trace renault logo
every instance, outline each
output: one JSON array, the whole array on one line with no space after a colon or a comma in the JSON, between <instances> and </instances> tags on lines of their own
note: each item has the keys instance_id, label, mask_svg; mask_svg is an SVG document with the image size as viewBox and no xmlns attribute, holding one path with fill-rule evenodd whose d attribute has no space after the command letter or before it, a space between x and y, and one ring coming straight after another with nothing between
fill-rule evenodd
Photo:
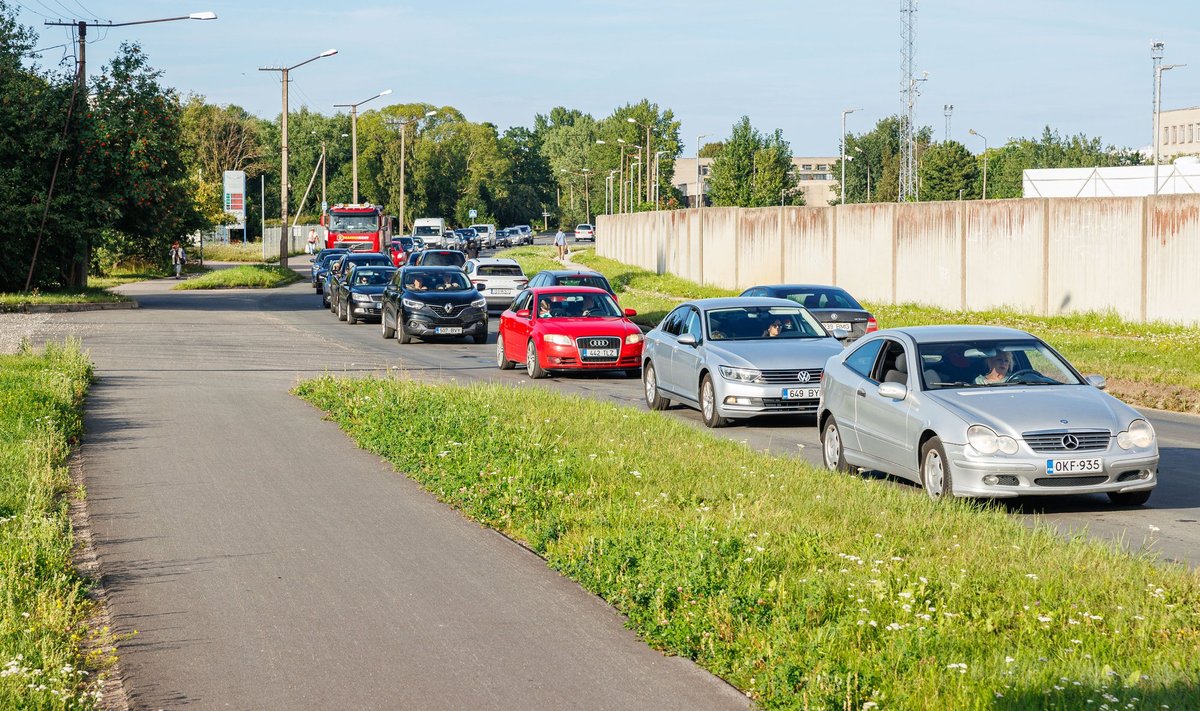
<instances>
[{"instance_id":1,"label":"renault logo","mask_svg":"<svg viewBox=\"0 0 1200 711\"><path fill-rule=\"evenodd\" d=\"M454 305L449 303L445 305L445 310L447 314L449 314L453 312Z\"/></svg>"},{"instance_id":2,"label":"renault logo","mask_svg":"<svg viewBox=\"0 0 1200 711\"><path fill-rule=\"evenodd\" d=\"M811 375L808 371L804 370L800 370L797 375L798 382L803 383L809 383L811 380Z\"/></svg>"},{"instance_id":3,"label":"renault logo","mask_svg":"<svg viewBox=\"0 0 1200 711\"><path fill-rule=\"evenodd\" d=\"M1080 443L1077 437L1071 434L1063 435L1062 442L1063 447L1068 450L1074 450L1078 448Z\"/></svg>"}]
</instances>

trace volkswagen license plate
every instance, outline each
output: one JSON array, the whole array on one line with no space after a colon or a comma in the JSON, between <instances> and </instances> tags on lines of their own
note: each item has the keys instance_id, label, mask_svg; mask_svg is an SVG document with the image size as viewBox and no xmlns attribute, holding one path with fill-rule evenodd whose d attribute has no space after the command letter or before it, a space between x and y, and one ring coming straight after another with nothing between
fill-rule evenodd
<instances>
[{"instance_id":1,"label":"volkswagen license plate","mask_svg":"<svg viewBox=\"0 0 1200 711\"><path fill-rule=\"evenodd\" d=\"M596 358L616 358L618 355L618 349L612 348L604 348L600 349L581 349L581 356L587 358L587 357Z\"/></svg>"},{"instance_id":2,"label":"volkswagen license plate","mask_svg":"<svg viewBox=\"0 0 1200 711\"><path fill-rule=\"evenodd\" d=\"M435 327L435 334L442 335L461 335L463 330L462 327Z\"/></svg>"},{"instance_id":3,"label":"volkswagen license plate","mask_svg":"<svg viewBox=\"0 0 1200 711\"><path fill-rule=\"evenodd\" d=\"M1103 473L1103 463L1101 458L1088 458L1084 459L1046 459L1046 473L1051 475L1058 474Z\"/></svg>"},{"instance_id":4,"label":"volkswagen license plate","mask_svg":"<svg viewBox=\"0 0 1200 711\"><path fill-rule=\"evenodd\" d=\"M782 398L790 400L793 399L816 399L820 397L820 387L803 387L801 388L784 388L782 391Z\"/></svg>"}]
</instances>

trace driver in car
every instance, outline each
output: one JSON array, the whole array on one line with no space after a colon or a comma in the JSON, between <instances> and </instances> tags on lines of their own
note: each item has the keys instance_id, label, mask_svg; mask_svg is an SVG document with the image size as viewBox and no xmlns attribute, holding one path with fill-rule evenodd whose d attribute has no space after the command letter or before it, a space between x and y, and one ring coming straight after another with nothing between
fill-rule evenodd
<instances>
[{"instance_id":1,"label":"driver in car","mask_svg":"<svg viewBox=\"0 0 1200 711\"><path fill-rule=\"evenodd\" d=\"M999 351L993 356L986 359L986 364L989 369L987 373L977 376L974 383L983 385L1004 382L1010 373L1013 363L1013 353L1006 351Z\"/></svg>"}]
</instances>

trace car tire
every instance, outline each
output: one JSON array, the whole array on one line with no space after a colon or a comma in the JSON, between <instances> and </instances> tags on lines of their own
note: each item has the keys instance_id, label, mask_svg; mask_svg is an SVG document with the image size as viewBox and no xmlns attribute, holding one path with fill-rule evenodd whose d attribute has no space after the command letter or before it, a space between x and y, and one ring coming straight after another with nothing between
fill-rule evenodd
<instances>
[{"instance_id":1,"label":"car tire","mask_svg":"<svg viewBox=\"0 0 1200 711\"><path fill-rule=\"evenodd\" d=\"M706 373L702 379L700 386L700 402L702 418L706 426L710 428L721 428L728 424L728 419L719 415L717 408L715 388L710 374Z\"/></svg>"},{"instance_id":2,"label":"car tire","mask_svg":"<svg viewBox=\"0 0 1200 711\"><path fill-rule=\"evenodd\" d=\"M830 415L821 431L821 443L823 455L823 462L826 468L832 470L840 472L847 472L851 470L845 459L844 443L841 437L840 429L834 416Z\"/></svg>"},{"instance_id":3,"label":"car tire","mask_svg":"<svg viewBox=\"0 0 1200 711\"><path fill-rule=\"evenodd\" d=\"M1146 504L1153 490L1142 490L1144 491L1126 492L1108 492L1107 496L1112 504L1122 506L1140 506Z\"/></svg>"},{"instance_id":4,"label":"car tire","mask_svg":"<svg viewBox=\"0 0 1200 711\"><path fill-rule=\"evenodd\" d=\"M666 410L670 405L670 400L662 395L657 386L656 370L652 362L647 362L642 369L642 378L645 398L648 408L653 411L657 411Z\"/></svg>"},{"instance_id":5,"label":"car tire","mask_svg":"<svg viewBox=\"0 0 1200 711\"><path fill-rule=\"evenodd\" d=\"M389 328L387 324L386 311L381 309L381 334L384 339L389 339L395 336L395 328Z\"/></svg>"},{"instance_id":6,"label":"car tire","mask_svg":"<svg viewBox=\"0 0 1200 711\"><path fill-rule=\"evenodd\" d=\"M351 305L347 303L345 311L346 311L346 323L349 325L355 325L358 323L358 319L353 315Z\"/></svg>"},{"instance_id":7,"label":"car tire","mask_svg":"<svg viewBox=\"0 0 1200 711\"><path fill-rule=\"evenodd\" d=\"M339 303L336 311L338 320L341 321L348 321L348 306L343 302L339 298Z\"/></svg>"},{"instance_id":8,"label":"car tire","mask_svg":"<svg viewBox=\"0 0 1200 711\"><path fill-rule=\"evenodd\" d=\"M533 340L530 340L527 345L526 356L526 371L530 378L535 379L541 379L547 377L548 373L541 366L539 362L535 344Z\"/></svg>"},{"instance_id":9,"label":"car tire","mask_svg":"<svg viewBox=\"0 0 1200 711\"><path fill-rule=\"evenodd\" d=\"M939 500L954 498L953 482L944 448L939 438L935 436L928 440L921 448L920 480L925 490L930 499Z\"/></svg>"},{"instance_id":10,"label":"car tire","mask_svg":"<svg viewBox=\"0 0 1200 711\"><path fill-rule=\"evenodd\" d=\"M496 344L496 359L497 367L501 370L510 370L514 368L514 362L506 358L504 339L502 335L498 334Z\"/></svg>"},{"instance_id":11,"label":"car tire","mask_svg":"<svg viewBox=\"0 0 1200 711\"><path fill-rule=\"evenodd\" d=\"M400 344L408 344L412 342L412 337L408 334L403 321L403 313L398 311L396 323L396 338Z\"/></svg>"},{"instance_id":12,"label":"car tire","mask_svg":"<svg viewBox=\"0 0 1200 711\"><path fill-rule=\"evenodd\" d=\"M322 286L318 285L314 286L316 292L318 295L323 294L323 290Z\"/></svg>"},{"instance_id":13,"label":"car tire","mask_svg":"<svg viewBox=\"0 0 1200 711\"><path fill-rule=\"evenodd\" d=\"M478 345L482 345L487 343L488 334L487 334L486 330L481 334L476 334L471 337L474 343Z\"/></svg>"},{"instance_id":14,"label":"car tire","mask_svg":"<svg viewBox=\"0 0 1200 711\"><path fill-rule=\"evenodd\" d=\"M630 369L626 369L625 372L626 377L641 379L641 368L632 368Z\"/></svg>"}]
</instances>

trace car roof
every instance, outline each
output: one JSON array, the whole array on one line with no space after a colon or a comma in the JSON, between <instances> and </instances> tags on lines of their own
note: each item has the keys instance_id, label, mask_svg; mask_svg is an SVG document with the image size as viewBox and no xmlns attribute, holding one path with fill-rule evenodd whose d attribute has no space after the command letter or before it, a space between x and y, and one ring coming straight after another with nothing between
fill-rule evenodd
<instances>
[{"instance_id":1,"label":"car roof","mask_svg":"<svg viewBox=\"0 0 1200 711\"><path fill-rule=\"evenodd\" d=\"M932 325L928 326L912 326L883 329L871 335L895 333L899 332L907 335L917 343L931 343L947 341L989 339L1008 339L1013 338L1026 339L1034 336L1023 330L1000 326L976 325Z\"/></svg>"},{"instance_id":2,"label":"car roof","mask_svg":"<svg viewBox=\"0 0 1200 711\"><path fill-rule=\"evenodd\" d=\"M690 300L683 303L692 305L703 310L738 307L771 306L799 308L804 308L791 300L771 297L748 297L736 296L734 297L718 297Z\"/></svg>"},{"instance_id":3,"label":"car roof","mask_svg":"<svg viewBox=\"0 0 1200 711\"><path fill-rule=\"evenodd\" d=\"M598 272L584 269L576 270L562 269L564 270L543 270L538 274L545 273L556 277L563 276L598 276L604 278L604 275Z\"/></svg>"},{"instance_id":4,"label":"car roof","mask_svg":"<svg viewBox=\"0 0 1200 711\"><path fill-rule=\"evenodd\" d=\"M537 294L576 293L590 293L607 295L611 296L610 292L601 288L586 286L546 286L544 287L535 287L530 290Z\"/></svg>"},{"instance_id":5,"label":"car roof","mask_svg":"<svg viewBox=\"0 0 1200 711\"><path fill-rule=\"evenodd\" d=\"M788 283L786 284L758 285L750 288L783 289L793 289L804 290L825 289L839 291L844 293L848 293L844 288L832 285L821 284Z\"/></svg>"},{"instance_id":6,"label":"car roof","mask_svg":"<svg viewBox=\"0 0 1200 711\"><path fill-rule=\"evenodd\" d=\"M342 256L348 260L356 260L359 258L378 258L388 260L391 258L381 253L375 252L349 252Z\"/></svg>"},{"instance_id":7,"label":"car roof","mask_svg":"<svg viewBox=\"0 0 1200 711\"><path fill-rule=\"evenodd\" d=\"M460 267L451 265L416 265L414 266L406 266L401 269L407 271L437 272L438 271L451 272L461 274L465 274Z\"/></svg>"},{"instance_id":8,"label":"car roof","mask_svg":"<svg viewBox=\"0 0 1200 711\"><path fill-rule=\"evenodd\" d=\"M480 265L494 265L519 266L519 263L514 259L509 258L487 257L480 258L474 258L467 261Z\"/></svg>"}]
</instances>

